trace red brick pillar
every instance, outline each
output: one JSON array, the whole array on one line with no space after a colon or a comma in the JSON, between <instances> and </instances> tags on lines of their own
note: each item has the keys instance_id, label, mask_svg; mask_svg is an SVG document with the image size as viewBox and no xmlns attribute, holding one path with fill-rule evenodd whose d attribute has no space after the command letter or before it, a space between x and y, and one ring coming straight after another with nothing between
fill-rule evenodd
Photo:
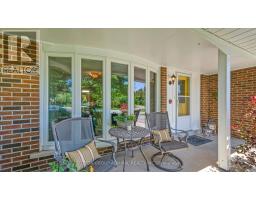
<instances>
[{"instance_id":1,"label":"red brick pillar","mask_svg":"<svg viewBox=\"0 0 256 200\"><path fill-rule=\"evenodd\" d=\"M209 114L210 109L209 106L210 101L209 88L210 76L208 75L201 75L201 80L200 91L201 89L200 96L200 110L201 122L201 126L202 126L208 122L209 118Z\"/></svg>"},{"instance_id":2,"label":"red brick pillar","mask_svg":"<svg viewBox=\"0 0 256 200\"><path fill-rule=\"evenodd\" d=\"M161 112L166 112L167 110L167 67L161 67L160 81L161 83L161 94L160 92L161 96Z\"/></svg>"}]
</instances>

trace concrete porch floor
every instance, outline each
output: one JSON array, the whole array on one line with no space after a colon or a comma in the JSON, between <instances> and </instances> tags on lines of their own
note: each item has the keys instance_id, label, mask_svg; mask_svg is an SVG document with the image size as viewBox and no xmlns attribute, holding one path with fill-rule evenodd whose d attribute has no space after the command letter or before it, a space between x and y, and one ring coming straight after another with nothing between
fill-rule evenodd
<instances>
[{"instance_id":1,"label":"concrete porch floor","mask_svg":"<svg viewBox=\"0 0 256 200\"><path fill-rule=\"evenodd\" d=\"M173 154L180 158L183 162L183 170L180 172L196 172L204 169L210 166L216 166L217 156L218 153L217 148L217 136L205 137L213 141L199 146L194 146L190 144L188 148L180 150L173 151ZM126 163L125 172L146 172L146 167L145 162L139 150L139 149L134 151L134 158L131 157L131 151L128 151L128 155L126 158ZM149 165L150 172L164 172L156 167L151 163L151 156L158 150L153 147L149 145L143 146L143 150L145 154L148 161ZM117 152L116 159L119 165L110 172L122 172L123 168L123 164L124 152ZM233 138L231 140L231 146L234 147L242 143L241 139ZM202 135L198 135L202 137ZM232 147L232 151L234 151L233 149Z\"/></svg>"}]
</instances>

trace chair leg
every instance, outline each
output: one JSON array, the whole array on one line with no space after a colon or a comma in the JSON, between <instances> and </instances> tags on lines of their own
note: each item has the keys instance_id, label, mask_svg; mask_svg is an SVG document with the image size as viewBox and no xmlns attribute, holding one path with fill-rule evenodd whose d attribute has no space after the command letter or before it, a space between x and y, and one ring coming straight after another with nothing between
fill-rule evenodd
<instances>
[{"instance_id":1,"label":"chair leg","mask_svg":"<svg viewBox=\"0 0 256 200\"><path fill-rule=\"evenodd\" d=\"M163 154L162 159L161 157L160 165L161 165L164 158L165 158L166 154Z\"/></svg>"},{"instance_id":2,"label":"chair leg","mask_svg":"<svg viewBox=\"0 0 256 200\"><path fill-rule=\"evenodd\" d=\"M147 171L149 172L148 160L147 159L143 151L142 152L142 147L141 146L143 145L140 144L139 148L142 155L146 163Z\"/></svg>"},{"instance_id":3,"label":"chair leg","mask_svg":"<svg viewBox=\"0 0 256 200\"><path fill-rule=\"evenodd\" d=\"M127 145L125 141L124 142L125 153L124 158L123 171L124 173L125 171L126 160L127 150Z\"/></svg>"},{"instance_id":4,"label":"chair leg","mask_svg":"<svg viewBox=\"0 0 256 200\"><path fill-rule=\"evenodd\" d=\"M113 151L113 153L112 155L115 165L116 168L117 166L116 153L116 149L114 147L112 151Z\"/></svg>"},{"instance_id":5,"label":"chair leg","mask_svg":"<svg viewBox=\"0 0 256 200\"><path fill-rule=\"evenodd\" d=\"M154 154L151 158L151 160L155 167L164 171L174 172L182 170L182 168L183 162L177 157L171 153L170 152L166 152L162 154L162 152L158 152ZM168 156L174 161L177 163L177 166L173 168L166 168L161 166L163 159L167 156ZM157 156L162 156L160 163L161 164L156 163L156 161L155 160Z\"/></svg>"}]
</instances>

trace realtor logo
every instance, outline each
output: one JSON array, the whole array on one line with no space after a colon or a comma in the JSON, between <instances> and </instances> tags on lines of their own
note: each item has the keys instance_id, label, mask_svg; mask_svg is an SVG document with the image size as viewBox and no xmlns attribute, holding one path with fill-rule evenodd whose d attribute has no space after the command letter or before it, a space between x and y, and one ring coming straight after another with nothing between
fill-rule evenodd
<instances>
[{"instance_id":1,"label":"realtor logo","mask_svg":"<svg viewBox=\"0 0 256 200\"><path fill-rule=\"evenodd\" d=\"M38 66L38 49L39 33L36 31L20 31L14 30L16 31L4 31L2 32L3 40L3 64L6 65L34 66Z\"/></svg>"}]
</instances>

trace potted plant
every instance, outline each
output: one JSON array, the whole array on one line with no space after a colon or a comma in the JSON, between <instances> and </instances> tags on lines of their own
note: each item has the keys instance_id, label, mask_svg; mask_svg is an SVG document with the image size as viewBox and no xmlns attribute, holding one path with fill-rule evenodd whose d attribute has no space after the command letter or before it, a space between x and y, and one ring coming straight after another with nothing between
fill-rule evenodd
<instances>
[{"instance_id":1,"label":"potted plant","mask_svg":"<svg viewBox=\"0 0 256 200\"><path fill-rule=\"evenodd\" d=\"M49 166L52 172L63 172L67 171L72 172L76 172L77 170L75 163L74 163L69 160L65 158L61 163L55 162L53 162L49 163Z\"/></svg>"},{"instance_id":2,"label":"potted plant","mask_svg":"<svg viewBox=\"0 0 256 200\"><path fill-rule=\"evenodd\" d=\"M114 117L115 121L117 122L117 126L123 128L128 129L126 130L131 130L132 125L133 126L135 118L135 115L128 115L124 113L123 113L119 115Z\"/></svg>"}]
</instances>

